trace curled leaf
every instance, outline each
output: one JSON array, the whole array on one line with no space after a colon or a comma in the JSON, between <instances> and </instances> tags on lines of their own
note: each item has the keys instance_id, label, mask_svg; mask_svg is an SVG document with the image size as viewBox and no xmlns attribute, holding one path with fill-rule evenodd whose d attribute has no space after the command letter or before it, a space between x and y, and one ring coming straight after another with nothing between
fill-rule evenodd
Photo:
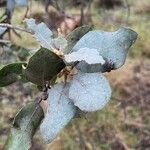
<instances>
[{"instance_id":1,"label":"curled leaf","mask_svg":"<svg viewBox=\"0 0 150 150\"><path fill-rule=\"evenodd\" d=\"M54 140L59 132L67 125L74 116L76 112L76 108L73 104L69 99L68 96L69 84L64 85L66 84L61 83L56 85L50 90L48 100L48 110L43 122L40 127L41 133L44 140L44 141L48 143Z\"/></svg>"},{"instance_id":2,"label":"curled leaf","mask_svg":"<svg viewBox=\"0 0 150 150\"><path fill-rule=\"evenodd\" d=\"M111 95L111 89L109 83L105 77L101 74L97 73L83 73L79 72L78 74L74 76L69 91L69 98L71 99L75 106L76 106L83 111L87 112L96 111L101 109L107 104L110 99Z\"/></svg>"},{"instance_id":3,"label":"curled leaf","mask_svg":"<svg viewBox=\"0 0 150 150\"><path fill-rule=\"evenodd\" d=\"M114 32L107 32L99 30L93 31L91 31L84 35L79 41L73 48L73 51L79 51L80 47L81 48L87 47L91 49L96 49L99 51L99 55L101 55L109 64L109 62L113 63L113 69L115 69L119 68L124 64L128 51L131 46L135 41L137 37L137 33L130 29L121 27L119 30L118 30ZM90 72L103 72L107 71L107 67L100 68L96 66L91 66L93 67L91 70L90 66L86 66L84 67L82 63L82 66L78 66L82 72L82 68L86 70L84 71Z\"/></svg>"},{"instance_id":4,"label":"curled leaf","mask_svg":"<svg viewBox=\"0 0 150 150\"><path fill-rule=\"evenodd\" d=\"M102 57L103 56L100 56L98 51L97 50L97 49L82 48L80 49L76 52L73 52L67 55L66 54L64 59L66 63L67 62L69 64L71 64L77 62L83 61L88 64L97 64L102 65L106 62L105 61Z\"/></svg>"},{"instance_id":5,"label":"curled leaf","mask_svg":"<svg viewBox=\"0 0 150 150\"><path fill-rule=\"evenodd\" d=\"M46 24L42 22L42 23L37 24L35 23L35 19L31 18L32 19L27 19L25 20L27 24L28 28L34 31L34 36L39 42L41 46L50 50L52 49L52 35L53 35L52 31L48 28Z\"/></svg>"}]
</instances>

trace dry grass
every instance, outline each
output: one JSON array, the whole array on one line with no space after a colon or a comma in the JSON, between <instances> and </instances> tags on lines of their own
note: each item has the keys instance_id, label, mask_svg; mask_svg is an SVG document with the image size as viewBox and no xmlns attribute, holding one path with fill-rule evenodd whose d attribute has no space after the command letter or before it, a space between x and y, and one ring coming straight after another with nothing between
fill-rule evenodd
<instances>
[{"instance_id":1,"label":"dry grass","mask_svg":"<svg viewBox=\"0 0 150 150\"><path fill-rule=\"evenodd\" d=\"M136 0L135 5L135 11L138 13L150 13L150 0Z\"/></svg>"}]
</instances>

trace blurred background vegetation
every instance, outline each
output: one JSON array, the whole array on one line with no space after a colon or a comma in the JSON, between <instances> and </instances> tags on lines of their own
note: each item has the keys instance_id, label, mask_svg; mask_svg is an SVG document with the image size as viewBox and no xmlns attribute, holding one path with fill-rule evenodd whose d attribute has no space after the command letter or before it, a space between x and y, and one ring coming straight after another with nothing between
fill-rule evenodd
<instances>
[{"instance_id":1,"label":"blurred background vegetation","mask_svg":"<svg viewBox=\"0 0 150 150\"><path fill-rule=\"evenodd\" d=\"M65 128L56 139L55 141L48 145L44 144L38 131L35 136L31 150L50 150L48 149L57 150L128 150L132 149L139 150L150 150L150 0L83 0L59 0L55 8L40 0L32 1L27 17L33 17L39 22L43 21L52 29L56 31L60 26L64 35L80 25L87 24L93 25L95 29L99 29L109 31L113 31L122 26L130 27L138 33L138 38L135 44L131 49L125 65L120 69L116 71L112 71L108 74L105 75L109 77L113 90L113 95L109 104L101 111L94 113L87 114L86 118L76 119ZM7 138L11 124L16 113L20 108L30 101L36 98L38 92L35 86L29 83L23 84L18 82L4 88L0 88L0 149L3 149L3 146ZM36 48L39 47L34 39L28 34L19 32L21 38L12 33L11 36L11 41L15 44L8 48L0 48L0 67L4 64L15 61L24 60L28 59L28 55ZM23 20L26 10L26 8L18 7L15 10L12 20L12 24L19 25L24 27ZM4 11L5 0L0 0L0 16ZM27 52L23 47L30 49Z\"/></svg>"}]
</instances>

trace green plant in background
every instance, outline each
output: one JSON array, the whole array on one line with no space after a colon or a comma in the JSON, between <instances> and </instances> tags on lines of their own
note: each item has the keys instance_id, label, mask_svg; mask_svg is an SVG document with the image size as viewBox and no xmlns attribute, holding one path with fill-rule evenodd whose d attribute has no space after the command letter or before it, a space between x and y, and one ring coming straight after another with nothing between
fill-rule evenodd
<instances>
[{"instance_id":1,"label":"green plant in background","mask_svg":"<svg viewBox=\"0 0 150 150\"><path fill-rule=\"evenodd\" d=\"M33 83L45 91L49 95L43 100L48 99L48 108L47 112L44 116L42 109L39 104L42 99L38 102L34 102L26 106L19 112L15 118L13 128L12 126L11 132L6 145L6 149L19 149L21 144L23 149L28 149L31 145L31 140L38 126L40 126L41 133L42 136L45 142L52 142L62 128L72 120L79 111L88 112L96 111L101 109L109 102L111 95L111 88L106 78L102 73L110 71L119 68L124 64L129 47L135 42L137 35L133 30L126 28L121 28L114 32L107 32L99 30L89 31L93 29L88 26L83 26L76 29L66 37L65 37L59 33L55 39L52 32L44 23L36 24L34 19L27 19L26 21L28 29L32 31L32 34L42 46L37 52L31 56L28 62L23 62L13 63L3 67L0 71L1 78L0 79L0 86L6 86L24 77L29 82ZM41 125L40 124L43 117L44 119Z\"/></svg>"}]
</instances>

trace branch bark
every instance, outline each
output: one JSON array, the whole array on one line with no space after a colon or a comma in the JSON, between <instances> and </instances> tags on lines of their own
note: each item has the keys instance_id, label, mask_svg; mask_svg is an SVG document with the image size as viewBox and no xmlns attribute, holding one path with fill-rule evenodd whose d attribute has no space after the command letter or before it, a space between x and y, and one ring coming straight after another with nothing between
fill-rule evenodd
<instances>
[{"instance_id":1,"label":"branch bark","mask_svg":"<svg viewBox=\"0 0 150 150\"><path fill-rule=\"evenodd\" d=\"M31 30L25 29L21 27L15 26L10 24L4 23L0 23L0 27L4 27L12 29L17 30L28 33L33 34L34 34Z\"/></svg>"}]
</instances>

